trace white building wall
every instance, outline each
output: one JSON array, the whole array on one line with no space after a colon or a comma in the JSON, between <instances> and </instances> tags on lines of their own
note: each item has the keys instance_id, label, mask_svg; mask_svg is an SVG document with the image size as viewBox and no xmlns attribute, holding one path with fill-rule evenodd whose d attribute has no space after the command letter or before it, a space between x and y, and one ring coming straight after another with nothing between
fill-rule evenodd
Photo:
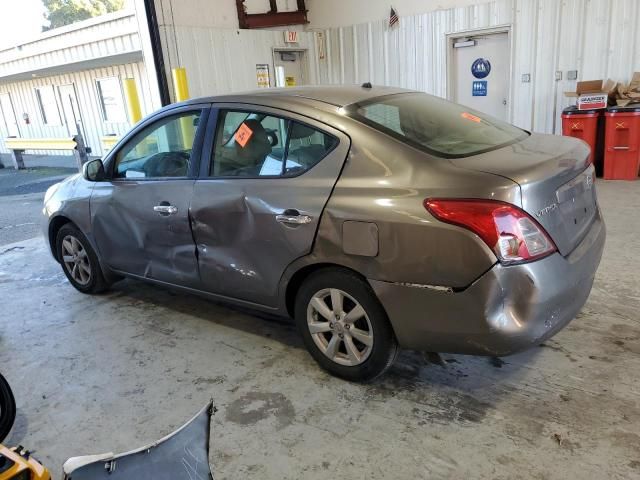
<instances>
[{"instance_id":1,"label":"white building wall","mask_svg":"<svg viewBox=\"0 0 640 480\"><path fill-rule=\"evenodd\" d=\"M57 87L74 83L83 125L83 129L86 134L85 143L92 148L92 155L103 155L100 137L111 134L122 135L131 127L130 122L104 122L96 84L96 80L104 77L135 78L143 115L150 114L153 110L145 69L143 61L129 64L117 65L56 75L0 85L0 94L9 92L18 121L21 138L52 138L69 137L69 132L65 125L51 126L43 124L41 113L36 100L35 88L42 86L51 85L55 87L58 109L62 113ZM9 153L2 143L7 133L0 121L0 152ZM66 152L40 151L36 153L58 155ZM30 124L24 124L23 113L29 114Z\"/></svg>"},{"instance_id":2,"label":"white building wall","mask_svg":"<svg viewBox=\"0 0 640 480\"><path fill-rule=\"evenodd\" d=\"M256 64L269 64L272 85L276 84L273 66L273 48L292 48L292 45L285 44L283 32L270 30L243 30L182 26L177 26L175 30L175 40L170 36L168 42L163 38L163 48L171 97L173 98L173 87L170 69L177 67L186 67L191 98L257 89ZM315 84L318 80L318 56L315 50L314 33L300 32L299 36L300 42L294 45L296 49L305 49L308 60L308 83Z\"/></svg>"},{"instance_id":3,"label":"white building wall","mask_svg":"<svg viewBox=\"0 0 640 480\"><path fill-rule=\"evenodd\" d=\"M257 89L256 64L270 64L271 84L275 84L273 65L273 48L293 48L307 50L307 83L317 83L318 56L315 50L315 33L304 32L301 25L271 29L238 29L238 20L235 0L216 0L215 9L210 0L155 0L156 13L158 21L165 67L171 98L175 98L171 69L178 67L186 68L191 98ZM246 0L247 12L252 13L263 13L269 10L269 0ZM299 30L299 44L285 44L283 30ZM278 11L293 10L297 8L297 0L278 0Z\"/></svg>"},{"instance_id":4,"label":"white building wall","mask_svg":"<svg viewBox=\"0 0 640 480\"><path fill-rule=\"evenodd\" d=\"M59 113L63 115L62 105L57 87L74 83L86 144L92 148L93 155L103 155L101 137L108 134L123 135L130 127L129 121L109 122L104 120L97 88L96 79L105 77L135 78L143 115L149 114L158 106L156 76L148 77L143 59L142 44L138 31L139 23L133 10L125 10L90 19L46 32L22 44L0 50L0 93L9 93L18 122L19 133L22 138L53 138L68 137L70 133L66 125L45 125L37 101L35 88L53 85ZM0 120L0 152L7 153L3 139L8 135L4 123ZM62 154L66 152L41 151L35 153ZM28 115L30 123L26 123L23 118L24 113Z\"/></svg>"},{"instance_id":5,"label":"white building wall","mask_svg":"<svg viewBox=\"0 0 640 480\"><path fill-rule=\"evenodd\" d=\"M330 28L372 22L389 17L391 4L400 16L412 16L433 11L480 4L492 0L396 0L392 1L386 0L305 0L309 14L310 28Z\"/></svg>"},{"instance_id":6,"label":"white building wall","mask_svg":"<svg viewBox=\"0 0 640 480\"><path fill-rule=\"evenodd\" d=\"M319 62L319 83L358 83L369 80L373 83L413 88L444 97L448 94L446 64L447 34L504 25L511 26L512 52L512 68L510 102L511 121L522 128L549 133L559 133L561 128L559 117L562 109L571 102L562 92L575 90L575 81L567 80L567 70L578 70L578 79L610 78L628 83L633 71L640 70L640 2L635 0L495 0L474 5L438 10L411 16L400 16L400 27L389 30L387 16L375 21L337 28L323 29L326 39L326 59ZM326 0L310 0L312 22L315 8ZM531 74L531 83L522 83L522 74ZM563 71L563 80L555 81L556 70ZM340 10L333 10L336 18L341 17Z\"/></svg>"},{"instance_id":7,"label":"white building wall","mask_svg":"<svg viewBox=\"0 0 640 480\"><path fill-rule=\"evenodd\" d=\"M212 28L239 28L236 0L154 0L159 21L163 19L166 24ZM269 0L244 0L248 14L265 13L270 9ZM292 11L297 9L297 0L277 0L278 11Z\"/></svg>"}]
</instances>

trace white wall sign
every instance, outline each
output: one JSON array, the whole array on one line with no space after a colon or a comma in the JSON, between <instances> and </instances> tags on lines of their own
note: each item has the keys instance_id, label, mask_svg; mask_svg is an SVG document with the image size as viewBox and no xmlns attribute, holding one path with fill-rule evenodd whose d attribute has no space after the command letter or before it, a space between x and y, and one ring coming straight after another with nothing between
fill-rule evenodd
<instances>
[{"instance_id":1,"label":"white wall sign","mask_svg":"<svg viewBox=\"0 0 640 480\"><path fill-rule=\"evenodd\" d=\"M260 88L269 88L270 84L269 65L267 64L256 64L256 70L257 86Z\"/></svg>"}]
</instances>

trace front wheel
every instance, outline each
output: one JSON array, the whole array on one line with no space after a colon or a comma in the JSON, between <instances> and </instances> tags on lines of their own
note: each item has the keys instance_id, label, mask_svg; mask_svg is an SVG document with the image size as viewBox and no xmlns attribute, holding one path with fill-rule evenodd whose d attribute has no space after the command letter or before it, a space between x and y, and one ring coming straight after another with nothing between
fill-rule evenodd
<instances>
[{"instance_id":1,"label":"front wheel","mask_svg":"<svg viewBox=\"0 0 640 480\"><path fill-rule=\"evenodd\" d=\"M7 437L14 423L16 414L16 408L14 396L8 383L4 377L0 373L0 444Z\"/></svg>"},{"instance_id":2,"label":"front wheel","mask_svg":"<svg viewBox=\"0 0 640 480\"><path fill-rule=\"evenodd\" d=\"M83 293L99 293L109 289L109 284L104 277L96 254L88 240L80 230L72 224L68 223L61 227L57 234L56 241L57 254L65 274L70 283L78 290Z\"/></svg>"},{"instance_id":3,"label":"front wheel","mask_svg":"<svg viewBox=\"0 0 640 480\"><path fill-rule=\"evenodd\" d=\"M303 283L296 297L295 319L306 346L312 356L325 369L338 377L353 381L370 381L381 375L394 363L398 350L397 342L386 313L368 284L358 276L350 271L336 268L323 270L313 274Z\"/></svg>"}]
</instances>

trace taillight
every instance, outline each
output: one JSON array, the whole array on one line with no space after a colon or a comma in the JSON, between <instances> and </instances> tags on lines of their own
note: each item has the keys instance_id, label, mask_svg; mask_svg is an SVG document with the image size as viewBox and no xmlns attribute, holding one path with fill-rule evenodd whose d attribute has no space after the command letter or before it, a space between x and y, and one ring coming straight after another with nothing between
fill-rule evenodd
<instances>
[{"instance_id":1,"label":"taillight","mask_svg":"<svg viewBox=\"0 0 640 480\"><path fill-rule=\"evenodd\" d=\"M534 219L521 209L511 204L499 201L474 199L425 199L424 204L425 208L438 220L465 228L477 234L494 252L501 262L506 263L526 262L544 257L556 251L556 246L546 232Z\"/></svg>"}]
</instances>

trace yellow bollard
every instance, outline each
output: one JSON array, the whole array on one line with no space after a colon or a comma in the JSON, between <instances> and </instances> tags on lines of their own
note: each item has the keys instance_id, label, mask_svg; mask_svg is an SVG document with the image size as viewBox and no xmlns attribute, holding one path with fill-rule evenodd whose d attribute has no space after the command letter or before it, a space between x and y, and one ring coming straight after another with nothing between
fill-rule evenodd
<instances>
[{"instance_id":1,"label":"yellow bollard","mask_svg":"<svg viewBox=\"0 0 640 480\"><path fill-rule=\"evenodd\" d=\"M123 80L123 84L126 104L128 115L131 125L138 123L142 118L140 102L136 85L134 78L127 78ZM143 140L136 148L136 155L140 157L148 155L150 152L147 144L147 140Z\"/></svg>"},{"instance_id":2,"label":"yellow bollard","mask_svg":"<svg viewBox=\"0 0 640 480\"><path fill-rule=\"evenodd\" d=\"M189 92L186 71L186 69L182 67L172 68L172 74L174 86L175 98L177 102L184 101L189 99Z\"/></svg>"},{"instance_id":3,"label":"yellow bollard","mask_svg":"<svg viewBox=\"0 0 640 480\"><path fill-rule=\"evenodd\" d=\"M131 78L126 78L123 82L124 86L124 90L128 113L131 124L135 124L141 120L142 116L139 97L135 81L135 79Z\"/></svg>"},{"instance_id":4,"label":"yellow bollard","mask_svg":"<svg viewBox=\"0 0 640 480\"><path fill-rule=\"evenodd\" d=\"M189 99L189 92L186 71L184 67L172 68L172 74L174 86L175 99L178 102L184 101ZM180 119L183 150L191 150L195 134L195 130L190 117L184 117Z\"/></svg>"}]
</instances>

